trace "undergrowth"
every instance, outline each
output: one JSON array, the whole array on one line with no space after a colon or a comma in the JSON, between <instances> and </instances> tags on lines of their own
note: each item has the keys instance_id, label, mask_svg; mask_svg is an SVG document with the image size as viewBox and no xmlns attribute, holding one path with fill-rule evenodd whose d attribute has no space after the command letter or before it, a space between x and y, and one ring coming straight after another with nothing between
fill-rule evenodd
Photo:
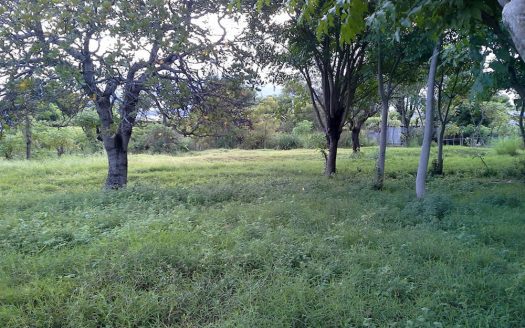
<instances>
[{"instance_id":1,"label":"undergrowth","mask_svg":"<svg viewBox=\"0 0 525 328\"><path fill-rule=\"evenodd\" d=\"M273 151L215 151L187 154L180 157L135 155L130 158L130 184L127 189L114 192L100 191L105 173L105 158L71 158L41 162L0 162L0 327L524 327L525 319L525 227L523 195L525 191L520 157L499 156L487 149L486 166L475 158L475 150L446 147L445 176L429 178L427 198L417 201L413 192L418 153L412 149L388 149L387 174L384 191L371 190L375 148L363 148L361 156L350 156L350 150L341 150L337 175L329 180L322 176L323 162L316 150Z\"/></svg>"}]
</instances>

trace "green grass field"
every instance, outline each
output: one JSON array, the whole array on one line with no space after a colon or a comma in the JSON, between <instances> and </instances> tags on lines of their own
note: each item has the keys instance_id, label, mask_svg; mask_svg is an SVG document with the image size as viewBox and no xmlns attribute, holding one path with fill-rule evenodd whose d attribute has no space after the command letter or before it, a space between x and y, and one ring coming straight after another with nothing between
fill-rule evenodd
<instances>
[{"instance_id":1,"label":"green grass field","mask_svg":"<svg viewBox=\"0 0 525 328\"><path fill-rule=\"evenodd\" d=\"M429 177L427 199L418 202L414 196L415 173L418 159L418 149L388 149L385 191L372 190L376 148L365 148L359 158L351 155L349 150L340 150L337 177L322 177L323 165L320 153L313 150L261 151L220 150L187 154L179 157L136 155L130 159L130 184L126 190L105 193L101 189L106 173L105 157L77 157L34 162L0 161L0 327L439 327L525 327L525 154L514 157L496 155L492 149L446 148L445 177ZM475 155L482 151L489 169Z\"/></svg>"}]
</instances>

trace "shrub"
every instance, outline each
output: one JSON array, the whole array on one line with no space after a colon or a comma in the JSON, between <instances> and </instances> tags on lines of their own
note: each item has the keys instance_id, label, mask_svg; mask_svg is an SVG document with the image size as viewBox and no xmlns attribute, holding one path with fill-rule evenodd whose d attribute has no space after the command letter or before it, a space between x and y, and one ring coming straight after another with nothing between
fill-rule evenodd
<instances>
[{"instance_id":1,"label":"shrub","mask_svg":"<svg viewBox=\"0 0 525 328\"><path fill-rule=\"evenodd\" d=\"M507 155L514 156L518 155L518 150L521 146L521 142L519 139L515 138L513 139L503 139L499 140L495 143L494 148L499 155Z\"/></svg>"},{"instance_id":2,"label":"shrub","mask_svg":"<svg viewBox=\"0 0 525 328\"><path fill-rule=\"evenodd\" d=\"M179 135L171 128L158 124L149 124L144 127L136 129L130 144L130 149L135 152L166 153L175 153L181 151L187 151L187 142L183 142L183 137Z\"/></svg>"},{"instance_id":3,"label":"shrub","mask_svg":"<svg viewBox=\"0 0 525 328\"><path fill-rule=\"evenodd\" d=\"M350 131L346 130L344 130L341 134L339 141L339 147L346 148L351 148L352 146L352 136Z\"/></svg>"},{"instance_id":4,"label":"shrub","mask_svg":"<svg viewBox=\"0 0 525 328\"><path fill-rule=\"evenodd\" d=\"M277 134L272 138L271 143L274 149L285 150L300 148L303 146L302 143L301 139L297 136L292 134L280 133L278 134Z\"/></svg>"},{"instance_id":5,"label":"shrub","mask_svg":"<svg viewBox=\"0 0 525 328\"><path fill-rule=\"evenodd\" d=\"M304 147L307 148L313 149L324 148L326 147L326 138L323 132L317 132L315 133L311 133L301 138Z\"/></svg>"},{"instance_id":6,"label":"shrub","mask_svg":"<svg viewBox=\"0 0 525 328\"><path fill-rule=\"evenodd\" d=\"M454 207L454 204L452 200L448 195L442 194L431 194L422 199L416 199L408 203L403 210L403 213L408 220L414 223L421 223L417 221L425 221L434 219L441 219L451 212Z\"/></svg>"},{"instance_id":7,"label":"shrub","mask_svg":"<svg viewBox=\"0 0 525 328\"><path fill-rule=\"evenodd\" d=\"M308 120L304 120L300 122L293 129L292 134L296 136L305 136L311 134L314 128L314 124Z\"/></svg>"},{"instance_id":8,"label":"shrub","mask_svg":"<svg viewBox=\"0 0 525 328\"><path fill-rule=\"evenodd\" d=\"M0 141L0 153L4 158L8 159L12 159L16 153L23 151L24 147L24 142L21 134L6 134Z\"/></svg>"}]
</instances>

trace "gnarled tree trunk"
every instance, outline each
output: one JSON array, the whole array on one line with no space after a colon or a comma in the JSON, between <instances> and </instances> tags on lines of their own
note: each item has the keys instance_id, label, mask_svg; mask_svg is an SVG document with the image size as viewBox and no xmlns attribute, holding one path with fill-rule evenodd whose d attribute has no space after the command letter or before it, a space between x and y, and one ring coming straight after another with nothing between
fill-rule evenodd
<instances>
[{"instance_id":1,"label":"gnarled tree trunk","mask_svg":"<svg viewBox=\"0 0 525 328\"><path fill-rule=\"evenodd\" d=\"M104 145L108 158L108 174L105 185L106 189L118 189L123 187L127 184L128 168L128 145L131 133L124 133L120 132L112 136L104 137Z\"/></svg>"},{"instance_id":2,"label":"gnarled tree trunk","mask_svg":"<svg viewBox=\"0 0 525 328\"><path fill-rule=\"evenodd\" d=\"M97 98L97 111L101 120L102 129L101 130L101 136L108 159L108 173L105 185L105 189L118 189L126 186L128 174L128 147L132 132L132 127L134 122L135 116L128 113L135 113L135 108L138 97L138 91L134 95L130 91L126 95L124 104L122 105L121 112L127 114L121 121L114 133L112 106L109 96Z\"/></svg>"}]
</instances>

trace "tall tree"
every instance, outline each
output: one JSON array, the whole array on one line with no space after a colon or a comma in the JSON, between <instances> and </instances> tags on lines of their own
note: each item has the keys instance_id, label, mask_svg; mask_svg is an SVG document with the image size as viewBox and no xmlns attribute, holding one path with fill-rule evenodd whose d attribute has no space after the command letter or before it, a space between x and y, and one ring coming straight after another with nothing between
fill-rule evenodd
<instances>
[{"instance_id":1,"label":"tall tree","mask_svg":"<svg viewBox=\"0 0 525 328\"><path fill-rule=\"evenodd\" d=\"M426 105L425 119L424 136L420 156L416 179L416 194L418 198L424 197L425 191L426 179L432 139L433 117L435 82L435 78L438 64L442 41L440 37L436 43L433 53L430 65L427 84Z\"/></svg>"},{"instance_id":2,"label":"tall tree","mask_svg":"<svg viewBox=\"0 0 525 328\"><path fill-rule=\"evenodd\" d=\"M253 1L241 2L244 9L252 14L249 26L252 31L247 39L258 54L259 62L263 64L272 64L281 73L286 71L283 67L300 72L306 82L316 117L325 134L328 151L325 163L325 175L329 176L335 174L338 145L341 133L349 115L349 109L354 105L356 89L361 82L361 70L365 62L365 51L368 45L366 38L367 31L364 18L369 9L369 3L364 0L353 0L349 6L341 1L330 0L314 1L293 1L283 4L278 4L263 0L257 0L260 9L260 13L253 13ZM284 14L287 19L281 19Z\"/></svg>"},{"instance_id":3,"label":"tall tree","mask_svg":"<svg viewBox=\"0 0 525 328\"><path fill-rule=\"evenodd\" d=\"M468 40L454 33L450 33L446 37L444 49L442 54L443 60L437 73L438 79L436 84L437 90L437 96L436 111L439 127L437 134L437 144L438 144L436 165L433 169L433 173L442 175L444 166L444 157L443 150L445 133L447 125L451 120L456 112L456 109L466 100L475 79L470 70L476 65L470 60L468 48Z\"/></svg>"},{"instance_id":4,"label":"tall tree","mask_svg":"<svg viewBox=\"0 0 525 328\"><path fill-rule=\"evenodd\" d=\"M46 65L58 75L75 76L84 92L94 102L100 121L100 133L108 158L108 173L105 185L109 190L126 186L128 167L128 144L137 118L140 99L160 80L172 81L172 93L185 92L196 94L200 91L202 76L213 72L222 59L218 47L226 33L220 23L220 19L224 17L225 3L218 1L149 1L133 0L99 1L79 2L74 0L52 1L24 1L8 0L2 7L0 20L9 27L2 31L2 37L10 41L1 48L13 55L12 66ZM197 21L213 13L219 17L219 35L215 35ZM20 49L27 49L28 56L18 56Z\"/></svg>"}]
</instances>

